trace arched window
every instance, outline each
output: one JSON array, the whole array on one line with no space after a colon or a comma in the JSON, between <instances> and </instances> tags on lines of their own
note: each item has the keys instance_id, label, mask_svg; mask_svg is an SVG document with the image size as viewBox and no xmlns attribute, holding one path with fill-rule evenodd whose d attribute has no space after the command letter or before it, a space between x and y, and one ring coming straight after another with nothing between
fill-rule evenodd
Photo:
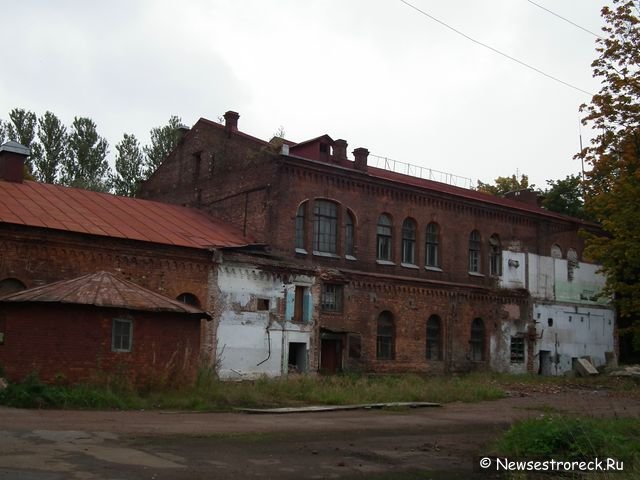
<instances>
[{"instance_id":1,"label":"arched window","mask_svg":"<svg viewBox=\"0 0 640 480\"><path fill-rule=\"evenodd\" d=\"M355 223L353 215L350 211L347 211L345 218L345 255L354 256L354 247L355 227Z\"/></svg>"},{"instance_id":2,"label":"arched window","mask_svg":"<svg viewBox=\"0 0 640 480\"><path fill-rule=\"evenodd\" d=\"M296 216L295 231L295 248L303 250L305 249L305 220L306 214L307 202L305 201L299 205Z\"/></svg>"},{"instance_id":3,"label":"arched window","mask_svg":"<svg viewBox=\"0 0 640 480\"><path fill-rule=\"evenodd\" d=\"M480 260L481 252L481 240L480 233L476 230L471 232L469 239L469 262L468 266L469 272L479 273L481 268Z\"/></svg>"},{"instance_id":4,"label":"arched window","mask_svg":"<svg viewBox=\"0 0 640 480\"><path fill-rule=\"evenodd\" d=\"M390 217L385 214L381 214L378 220L377 227L377 259L389 261L391 258L392 230L392 223Z\"/></svg>"},{"instance_id":5,"label":"arched window","mask_svg":"<svg viewBox=\"0 0 640 480\"><path fill-rule=\"evenodd\" d=\"M435 315L431 315L427 321L426 336L426 358L429 360L442 360L442 333L440 316Z\"/></svg>"},{"instance_id":6,"label":"arched window","mask_svg":"<svg viewBox=\"0 0 640 480\"><path fill-rule=\"evenodd\" d=\"M437 224L432 222L427 225L426 232L425 264L425 266L436 268L440 266L439 255L439 228Z\"/></svg>"},{"instance_id":7,"label":"arched window","mask_svg":"<svg viewBox=\"0 0 640 480\"><path fill-rule=\"evenodd\" d=\"M176 300L177 300L188 305L198 308L200 308L200 302L198 298L193 294L186 292L179 294Z\"/></svg>"},{"instance_id":8,"label":"arched window","mask_svg":"<svg viewBox=\"0 0 640 480\"><path fill-rule=\"evenodd\" d=\"M393 319L393 315L387 311L383 311L379 316L377 322L377 331L376 354L378 360L393 360L395 353L395 332Z\"/></svg>"},{"instance_id":9,"label":"arched window","mask_svg":"<svg viewBox=\"0 0 640 480\"><path fill-rule=\"evenodd\" d=\"M411 264L416 264L415 260L416 224L413 219L408 218L404 220L402 228L402 263Z\"/></svg>"},{"instance_id":10,"label":"arched window","mask_svg":"<svg viewBox=\"0 0 640 480\"><path fill-rule=\"evenodd\" d=\"M334 202L323 200L316 200L314 204L314 227L313 250L319 252L328 253L337 254L337 206Z\"/></svg>"},{"instance_id":11,"label":"arched window","mask_svg":"<svg viewBox=\"0 0 640 480\"><path fill-rule=\"evenodd\" d=\"M484 361L485 339L485 330L483 320L479 318L475 318L471 324L470 347L470 359L473 361Z\"/></svg>"},{"instance_id":12,"label":"arched window","mask_svg":"<svg viewBox=\"0 0 640 480\"><path fill-rule=\"evenodd\" d=\"M20 280L13 278L8 278L0 281L0 297L21 291L26 289L26 287Z\"/></svg>"},{"instance_id":13,"label":"arched window","mask_svg":"<svg viewBox=\"0 0 640 480\"><path fill-rule=\"evenodd\" d=\"M552 258L561 259L563 255L561 247L557 244L553 244L551 248L550 254Z\"/></svg>"},{"instance_id":14,"label":"arched window","mask_svg":"<svg viewBox=\"0 0 640 480\"><path fill-rule=\"evenodd\" d=\"M500 240L499 235L495 234L490 237L489 242L489 265L490 275L495 276L500 276L502 273L502 249Z\"/></svg>"}]
</instances>

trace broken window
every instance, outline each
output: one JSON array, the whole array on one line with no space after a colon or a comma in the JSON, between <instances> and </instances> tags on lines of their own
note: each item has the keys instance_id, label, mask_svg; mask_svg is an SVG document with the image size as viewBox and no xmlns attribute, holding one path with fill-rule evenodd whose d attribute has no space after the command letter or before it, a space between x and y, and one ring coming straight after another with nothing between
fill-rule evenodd
<instances>
[{"instance_id":1,"label":"broken window","mask_svg":"<svg viewBox=\"0 0 640 480\"><path fill-rule=\"evenodd\" d=\"M195 306L193 307L199 308L200 306L200 302L196 295L186 292L182 293L176 297L177 300L188 305Z\"/></svg>"},{"instance_id":2,"label":"broken window","mask_svg":"<svg viewBox=\"0 0 640 480\"><path fill-rule=\"evenodd\" d=\"M525 359L525 341L524 337L520 336L513 337L512 335L511 340L510 352L511 356L511 364L519 364L524 363Z\"/></svg>"},{"instance_id":3,"label":"broken window","mask_svg":"<svg viewBox=\"0 0 640 480\"><path fill-rule=\"evenodd\" d=\"M132 345L132 320L114 319L112 327L112 350L116 352L130 352Z\"/></svg>"},{"instance_id":4,"label":"broken window","mask_svg":"<svg viewBox=\"0 0 640 480\"><path fill-rule=\"evenodd\" d=\"M354 228L355 224L354 220L353 215L350 211L347 211L345 221L345 255L354 256L354 238L355 230Z\"/></svg>"},{"instance_id":5,"label":"broken window","mask_svg":"<svg viewBox=\"0 0 640 480\"><path fill-rule=\"evenodd\" d=\"M415 254L416 232L416 222L412 219L408 218L403 222L402 231L402 263L411 264L415 264Z\"/></svg>"},{"instance_id":6,"label":"broken window","mask_svg":"<svg viewBox=\"0 0 640 480\"><path fill-rule=\"evenodd\" d=\"M295 228L295 249L305 250L305 217L307 202L302 202L299 206L297 210Z\"/></svg>"},{"instance_id":7,"label":"broken window","mask_svg":"<svg viewBox=\"0 0 640 480\"><path fill-rule=\"evenodd\" d=\"M257 301L257 310L260 311L268 311L269 309L270 303L269 299L262 298L258 298Z\"/></svg>"},{"instance_id":8,"label":"broken window","mask_svg":"<svg viewBox=\"0 0 640 480\"><path fill-rule=\"evenodd\" d=\"M357 334L349 334L348 339L348 344L349 358L357 359L361 358L361 336Z\"/></svg>"},{"instance_id":9,"label":"broken window","mask_svg":"<svg viewBox=\"0 0 640 480\"><path fill-rule=\"evenodd\" d=\"M441 322L440 317L436 315L432 315L427 321L426 338L426 358L429 360L442 360L442 339Z\"/></svg>"},{"instance_id":10,"label":"broken window","mask_svg":"<svg viewBox=\"0 0 640 480\"><path fill-rule=\"evenodd\" d=\"M392 228L391 218L385 214L381 214L378 220L377 227L377 260L391 261L391 250Z\"/></svg>"},{"instance_id":11,"label":"broken window","mask_svg":"<svg viewBox=\"0 0 640 480\"><path fill-rule=\"evenodd\" d=\"M395 342L394 335L395 337L393 317L391 313L386 310L379 315L377 322L377 331L376 354L378 360L392 360L395 354L394 347Z\"/></svg>"},{"instance_id":12,"label":"broken window","mask_svg":"<svg viewBox=\"0 0 640 480\"><path fill-rule=\"evenodd\" d=\"M490 253L489 254L489 263L490 275L495 276L500 276L502 273L502 256L501 243L498 235L496 233L490 237L489 242Z\"/></svg>"},{"instance_id":13,"label":"broken window","mask_svg":"<svg viewBox=\"0 0 640 480\"><path fill-rule=\"evenodd\" d=\"M339 284L333 284L325 283L322 287L322 292L321 307L323 311L334 312L341 312L343 308L343 285Z\"/></svg>"},{"instance_id":14,"label":"broken window","mask_svg":"<svg viewBox=\"0 0 640 480\"><path fill-rule=\"evenodd\" d=\"M481 244L481 240L480 233L476 230L471 232L469 239L469 254L468 271L474 273L479 273L481 268L480 262Z\"/></svg>"},{"instance_id":15,"label":"broken window","mask_svg":"<svg viewBox=\"0 0 640 480\"><path fill-rule=\"evenodd\" d=\"M316 200L314 206L314 238L313 247L314 251L326 253L337 253L337 205L333 202L322 200Z\"/></svg>"},{"instance_id":16,"label":"broken window","mask_svg":"<svg viewBox=\"0 0 640 480\"><path fill-rule=\"evenodd\" d=\"M485 327L482 319L477 318L473 320L471 327L470 344L470 359L473 361L483 361L485 356L484 352L485 348Z\"/></svg>"},{"instance_id":17,"label":"broken window","mask_svg":"<svg viewBox=\"0 0 640 480\"><path fill-rule=\"evenodd\" d=\"M432 222L427 225L426 231L425 266L435 268L439 267L439 228L437 224Z\"/></svg>"}]
</instances>

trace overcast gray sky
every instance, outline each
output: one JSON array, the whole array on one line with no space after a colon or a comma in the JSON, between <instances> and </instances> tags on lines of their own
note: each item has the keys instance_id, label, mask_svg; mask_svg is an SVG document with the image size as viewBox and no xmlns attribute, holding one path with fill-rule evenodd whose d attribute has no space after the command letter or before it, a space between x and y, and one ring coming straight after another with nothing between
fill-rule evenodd
<instances>
[{"instance_id":1,"label":"overcast gray sky","mask_svg":"<svg viewBox=\"0 0 640 480\"><path fill-rule=\"evenodd\" d=\"M0 0L3 12L0 39L3 49L0 76L0 118L7 120L12 107L22 107L41 114L50 109L69 125L75 116L90 116L110 143L111 160L123 133L133 133L146 144L150 128L164 124L172 113L191 126L200 116L216 121L227 109L240 112L239 129L267 140L283 125L288 140L302 141L325 133L349 141L349 151L364 146L374 154L486 182L518 172L527 174L538 187L545 187L545 179L557 179L580 171L580 162L571 158L579 150L579 105L591 97L544 77L459 36L398 0L267 0L104 1ZM474 38L584 90L595 93L599 88L590 66L595 56L595 37L546 12L526 0L406 0L417 7ZM539 4L599 34L601 26L600 10L606 0L535 0ZM585 142L591 133L583 128Z\"/></svg>"}]
</instances>

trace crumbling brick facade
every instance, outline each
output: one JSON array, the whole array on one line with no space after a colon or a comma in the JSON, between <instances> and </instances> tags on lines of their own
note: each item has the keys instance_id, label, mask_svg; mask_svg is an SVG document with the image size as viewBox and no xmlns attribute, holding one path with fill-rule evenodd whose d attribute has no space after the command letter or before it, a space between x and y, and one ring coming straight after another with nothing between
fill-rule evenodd
<instances>
[{"instance_id":1,"label":"crumbling brick facade","mask_svg":"<svg viewBox=\"0 0 640 480\"><path fill-rule=\"evenodd\" d=\"M355 161L346 159L346 142L325 135L298 145L279 138L267 143L237 131L237 115L230 111L231 128L202 119L184 136L179 145L142 188L142 197L197 207L222 217L268 245L273 254L316 270L324 283L341 285L330 292L339 291L342 298L339 311L319 310L318 334L328 344L320 349L329 358L335 348L338 358L326 364L329 370L352 367L385 372L400 371L438 372L490 368L510 370L509 333L502 327L506 324L527 342L526 359L520 368L531 370L531 342L526 335L531 325L529 298L526 292L498 288L502 257L491 259L492 252L506 250L549 255L553 244L565 252L570 248L582 256L583 242L576 232L586 224L516 201L488 196L477 192L369 167L365 148L354 150ZM438 358L428 359L427 321L436 314L440 321ZM437 227L437 262L427 259L429 224ZM388 218L388 247L380 247L380 216ZM478 318L484 330L480 345L470 337ZM378 328L381 313L390 318L390 326ZM471 235L477 235L477 252L471 253ZM413 225L413 233L406 234L404 226ZM475 256L475 264L471 266L470 254ZM383 338L391 334L391 345ZM358 348L349 348L352 340Z\"/></svg>"}]
</instances>

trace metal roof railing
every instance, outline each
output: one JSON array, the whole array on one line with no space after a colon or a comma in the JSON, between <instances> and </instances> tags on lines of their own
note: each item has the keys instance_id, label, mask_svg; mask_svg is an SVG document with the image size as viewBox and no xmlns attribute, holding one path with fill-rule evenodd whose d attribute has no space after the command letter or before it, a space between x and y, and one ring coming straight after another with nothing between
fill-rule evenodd
<instances>
[{"instance_id":1,"label":"metal roof railing","mask_svg":"<svg viewBox=\"0 0 640 480\"><path fill-rule=\"evenodd\" d=\"M381 156L369 154L368 159L368 165L374 167L397 173L456 186L471 189L475 189L471 178L457 175L429 168L411 164Z\"/></svg>"}]
</instances>

